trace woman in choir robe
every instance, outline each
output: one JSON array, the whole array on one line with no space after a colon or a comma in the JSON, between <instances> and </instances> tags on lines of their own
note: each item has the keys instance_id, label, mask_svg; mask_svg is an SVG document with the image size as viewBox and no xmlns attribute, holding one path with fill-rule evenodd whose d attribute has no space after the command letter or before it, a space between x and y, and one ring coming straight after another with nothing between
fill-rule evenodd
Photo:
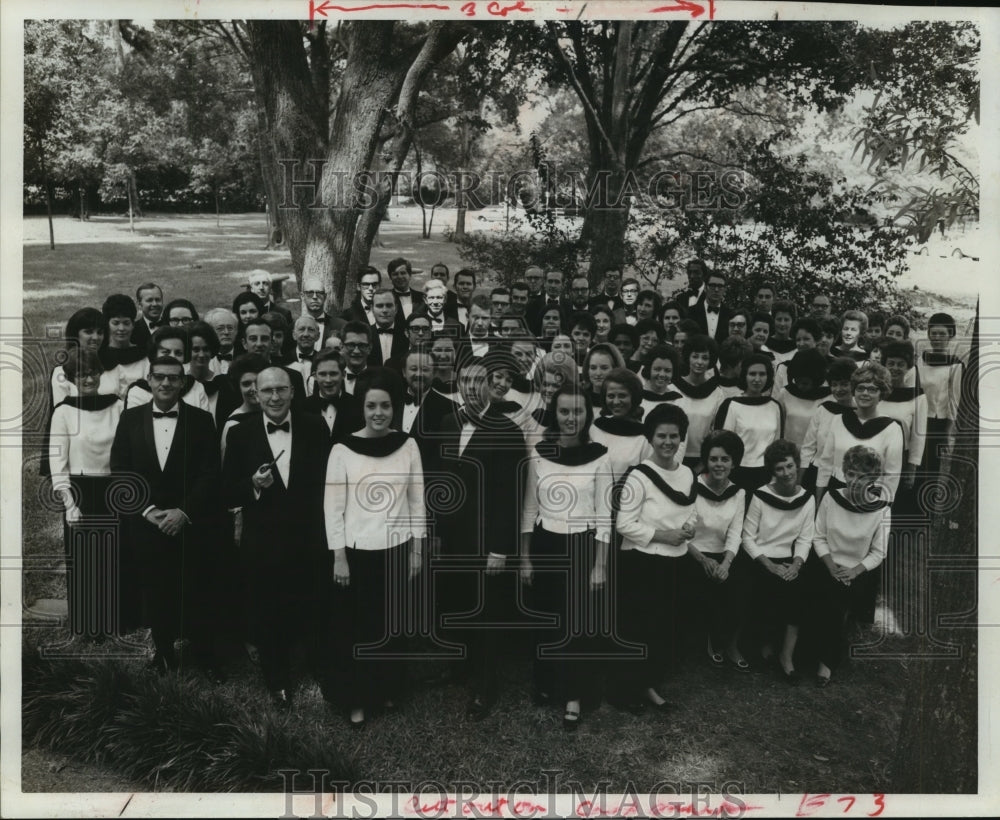
<instances>
[{"instance_id":1,"label":"woman in choir robe","mask_svg":"<svg viewBox=\"0 0 1000 820\"><path fill-rule=\"evenodd\" d=\"M941 470L941 453L950 450L954 442L954 421L957 413L963 375L963 362L948 351L957 331L955 320L947 313L935 313L928 319L927 336L930 348L921 350L916 362L920 387L926 396L928 416L927 420L925 458L924 466L928 476L934 476Z\"/></svg>"},{"instance_id":2,"label":"woman in choir robe","mask_svg":"<svg viewBox=\"0 0 1000 820\"><path fill-rule=\"evenodd\" d=\"M654 408L643 422L644 431L653 454L628 473L622 491L616 525L622 540L618 564L622 637L631 644L645 648L645 658L623 659L611 693L615 704L634 712L649 704L660 710L667 708L667 702L659 690L665 675L676 661L679 630L677 623L683 586L682 574L688 551L687 543L695 534L695 479L692 471L677 460L677 452L688 431L686 413L676 405L664 403Z\"/></svg>"},{"instance_id":3,"label":"woman in choir robe","mask_svg":"<svg viewBox=\"0 0 1000 820\"><path fill-rule=\"evenodd\" d=\"M764 452L770 444L784 436L784 413L780 404L768 394L773 382L773 367L769 358L760 353L754 353L744 359L741 370L741 381L742 395L724 400L717 413L713 429L728 429L739 435L744 444L745 452L739 469L735 472L734 481L749 494L769 482L771 475L764 462Z\"/></svg>"},{"instance_id":4,"label":"woman in choir robe","mask_svg":"<svg viewBox=\"0 0 1000 820\"><path fill-rule=\"evenodd\" d=\"M664 343L672 345L680 321L686 317L687 313L686 309L679 302L671 300L665 303L662 308L659 315L659 320L664 332Z\"/></svg>"},{"instance_id":5,"label":"woman in choir robe","mask_svg":"<svg viewBox=\"0 0 1000 820\"><path fill-rule=\"evenodd\" d=\"M682 394L673 389L672 381L680 370L680 357L677 349L669 345L657 345L650 352L640 372L644 380L641 398L642 419L657 405L666 402L675 402L682 398ZM683 459L683 453L678 457Z\"/></svg>"},{"instance_id":6,"label":"woman in choir robe","mask_svg":"<svg viewBox=\"0 0 1000 820\"><path fill-rule=\"evenodd\" d=\"M554 418L552 414L552 398L562 385L572 386L576 391L578 383L577 369L571 357L550 352L542 358L539 368L540 376L539 387L541 406L535 409L532 414L537 426L527 436L529 447L538 441L547 429L554 425Z\"/></svg>"},{"instance_id":7,"label":"woman in choir robe","mask_svg":"<svg viewBox=\"0 0 1000 820\"><path fill-rule=\"evenodd\" d=\"M131 337L137 310L135 303L127 294L113 294L106 299L102 307L102 312L106 322L104 341L100 351L102 365L105 371L115 372L118 378L118 394L122 396L129 385L138 380L144 379L148 369L147 350L132 344Z\"/></svg>"},{"instance_id":8,"label":"woman in choir robe","mask_svg":"<svg viewBox=\"0 0 1000 820\"><path fill-rule=\"evenodd\" d=\"M198 321L187 325L187 329L191 353L187 369L188 374L200 383L204 389L208 400L208 410L214 419L217 430L221 430L232 412L240 405L242 397L237 395L231 380L225 374L217 373L212 369L212 364L219 351L219 340L214 330L206 323Z\"/></svg>"},{"instance_id":9,"label":"woman in choir robe","mask_svg":"<svg viewBox=\"0 0 1000 820\"><path fill-rule=\"evenodd\" d=\"M596 329L594 337L594 344L599 342L606 343L610 341L609 337L614 321L614 315L611 309L605 304L597 304L588 310L594 316L596 324Z\"/></svg>"},{"instance_id":10,"label":"woman in choir robe","mask_svg":"<svg viewBox=\"0 0 1000 820\"><path fill-rule=\"evenodd\" d=\"M789 362L788 367L790 381L774 395L784 411L785 417L784 438L791 441L802 449L809 425L820 405L830 397L831 391L825 383L826 377L826 361L818 351L813 349L796 352Z\"/></svg>"},{"instance_id":11,"label":"woman in choir robe","mask_svg":"<svg viewBox=\"0 0 1000 820\"><path fill-rule=\"evenodd\" d=\"M899 420L903 428L904 444L903 474L899 493L910 495L914 489L916 472L924 459L927 416L927 398L922 389L913 385L912 370L914 366L914 352L912 344L907 341L887 341L883 346L884 364L890 375L892 390L883 399L879 407L882 414ZM909 498L904 506L913 506Z\"/></svg>"},{"instance_id":12,"label":"woman in choir robe","mask_svg":"<svg viewBox=\"0 0 1000 820\"><path fill-rule=\"evenodd\" d=\"M796 352L809 349L817 349L821 335L820 323L810 317L804 317L795 321L792 327L791 334L794 344L792 355ZM775 365L775 381L772 393L777 395L789 381L787 369L790 360L786 359ZM821 352L827 362L827 354Z\"/></svg>"},{"instance_id":13,"label":"woman in choir robe","mask_svg":"<svg viewBox=\"0 0 1000 820\"><path fill-rule=\"evenodd\" d=\"M556 627L539 630L534 665L534 696L536 703L564 703L563 726L568 732L577 730L584 696L593 693L598 662L589 656L604 637L593 629L602 622L610 536L612 472L606 448L588 439L594 412L587 392L577 392L571 384L563 384L553 396L551 407L554 423L546 431L545 439L535 445L528 460L526 486L521 523L521 582L531 587L529 599L533 610L556 617Z\"/></svg>"},{"instance_id":14,"label":"woman in choir robe","mask_svg":"<svg viewBox=\"0 0 1000 820\"><path fill-rule=\"evenodd\" d=\"M703 441L701 458L706 470L696 478L696 490L694 535L687 545L689 559L686 572L693 608L707 624L707 653L711 663L719 668L728 662L737 671L750 671L750 666L738 648L745 613L749 568L746 555L740 548L745 508L745 491L731 481L731 475L741 462L745 446L739 436L727 429L709 432Z\"/></svg>"},{"instance_id":15,"label":"woman in choir robe","mask_svg":"<svg viewBox=\"0 0 1000 820\"><path fill-rule=\"evenodd\" d=\"M625 361L625 366L634 372L638 372L646 361L649 353L653 348L662 343L665 333L661 325L655 319L645 319L637 322L634 328L637 341L636 347L630 358Z\"/></svg>"},{"instance_id":16,"label":"woman in choir robe","mask_svg":"<svg viewBox=\"0 0 1000 820\"><path fill-rule=\"evenodd\" d=\"M767 343L767 348L774 353L776 372L779 364L790 359L796 351L797 347L794 333L792 329L797 318L797 309L793 301L787 300L778 300L774 302L772 314L773 318L773 329Z\"/></svg>"},{"instance_id":17,"label":"woman in choir robe","mask_svg":"<svg viewBox=\"0 0 1000 820\"><path fill-rule=\"evenodd\" d=\"M611 344L605 343L592 346L587 352L583 360L582 369L583 386L588 392L588 397L595 409L602 408L602 387L605 378L612 369L624 367L625 363L617 349Z\"/></svg>"},{"instance_id":18,"label":"woman in choir robe","mask_svg":"<svg viewBox=\"0 0 1000 820\"><path fill-rule=\"evenodd\" d=\"M820 403L808 424L800 453L801 461L800 484L812 493L816 486L817 465L819 453L828 436L833 420L854 406L851 385L851 377L858 367L857 363L849 358L844 357L827 362L826 379L831 392L830 398Z\"/></svg>"},{"instance_id":19,"label":"woman in choir robe","mask_svg":"<svg viewBox=\"0 0 1000 820\"><path fill-rule=\"evenodd\" d=\"M866 360L869 352L860 344L868 329L868 319L866 314L857 310L848 310L842 315L839 338L830 352L835 356L842 356L849 357L859 362Z\"/></svg>"},{"instance_id":20,"label":"woman in choir robe","mask_svg":"<svg viewBox=\"0 0 1000 820\"><path fill-rule=\"evenodd\" d=\"M765 465L773 478L770 483L754 492L743 525L742 544L749 558L753 560L751 603L760 637L762 659L768 661L775 656L774 646L781 637L777 658L783 678L793 686L801 681L793 660L803 613L803 604L800 571L809 554L814 532L815 503L813 497L798 484L799 452L793 443L779 439L764 450Z\"/></svg>"},{"instance_id":21,"label":"woman in choir robe","mask_svg":"<svg viewBox=\"0 0 1000 820\"><path fill-rule=\"evenodd\" d=\"M358 379L355 395L361 405L365 426L333 446L328 461L324 507L328 547L334 554L334 583L342 594L344 645L341 652L352 728L363 726L373 709L394 710L405 691L405 664L398 656L405 652L411 589L409 582L421 571L423 551L427 536L423 470L417 442L395 427L402 415L403 387L398 375L386 368L369 368Z\"/></svg>"},{"instance_id":22,"label":"woman in choir robe","mask_svg":"<svg viewBox=\"0 0 1000 820\"><path fill-rule=\"evenodd\" d=\"M110 450L123 406L117 395L98 393L103 369L99 356L95 351L78 348L72 351L62 366L64 377L75 385L75 394L64 398L53 411L50 427L48 460L54 494L64 505L64 538L69 625L72 635L97 639L122 633L137 625L137 613L125 605L131 597L120 585L130 579L121 573L119 544L100 529L91 530L91 525L111 516L109 490L113 489L110 473Z\"/></svg>"},{"instance_id":23,"label":"woman in choir robe","mask_svg":"<svg viewBox=\"0 0 1000 820\"><path fill-rule=\"evenodd\" d=\"M707 376L715 368L718 348L714 339L700 333L687 339L682 348L682 364L687 368L687 375L674 378L674 387L684 396L676 402L684 410L688 420L687 437L685 441L685 455L683 463L697 472L700 468L700 454L701 442L711 427L720 406L725 397L716 375Z\"/></svg>"},{"instance_id":24,"label":"woman in choir robe","mask_svg":"<svg viewBox=\"0 0 1000 820\"><path fill-rule=\"evenodd\" d=\"M890 525L889 500L883 484L879 482L882 464L879 454L869 447L855 444L844 453L842 464L845 486L831 490L822 498L816 518L813 545L814 555L807 569L807 581L810 589L819 660L815 684L821 688L830 684L831 676L846 654L846 623L848 612L858 603L851 600L866 587L858 582L859 577L872 573L881 565L885 556Z\"/></svg>"},{"instance_id":25,"label":"woman in choir robe","mask_svg":"<svg viewBox=\"0 0 1000 820\"><path fill-rule=\"evenodd\" d=\"M652 452L640 420L642 414L641 405L642 386L638 376L626 368L616 368L609 372L602 385L603 413L594 420L590 430L590 440L606 446L615 482L623 477L627 470L648 458Z\"/></svg>"}]
</instances>

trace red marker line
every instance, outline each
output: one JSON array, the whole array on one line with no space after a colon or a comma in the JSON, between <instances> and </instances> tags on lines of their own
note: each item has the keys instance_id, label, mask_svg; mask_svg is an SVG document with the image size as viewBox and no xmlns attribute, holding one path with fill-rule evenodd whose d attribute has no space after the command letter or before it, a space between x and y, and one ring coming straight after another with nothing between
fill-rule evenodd
<instances>
[{"instance_id":1,"label":"red marker line","mask_svg":"<svg viewBox=\"0 0 1000 820\"><path fill-rule=\"evenodd\" d=\"M650 11L653 13L684 11L690 12L692 18L697 18L705 12L705 8L701 5L685 0L678 0L678 4L671 6L664 6L655 8Z\"/></svg>"},{"instance_id":2,"label":"red marker line","mask_svg":"<svg viewBox=\"0 0 1000 820\"><path fill-rule=\"evenodd\" d=\"M384 9L423 9L448 11L451 7L438 4L417 4L409 3L375 4L357 7L349 7L330 4L328 1L317 6L310 2L310 20L318 13L325 17L327 11L355 12Z\"/></svg>"}]
</instances>

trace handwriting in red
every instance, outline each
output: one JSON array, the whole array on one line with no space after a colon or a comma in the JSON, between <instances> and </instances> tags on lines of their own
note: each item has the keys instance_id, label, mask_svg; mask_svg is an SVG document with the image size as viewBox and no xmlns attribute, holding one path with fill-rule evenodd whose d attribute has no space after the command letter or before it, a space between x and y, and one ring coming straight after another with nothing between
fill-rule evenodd
<instances>
[{"instance_id":1,"label":"handwriting in red","mask_svg":"<svg viewBox=\"0 0 1000 820\"><path fill-rule=\"evenodd\" d=\"M693 20L705 13L705 5L700 2L691 2L691 0L678 0L676 5L658 7L651 10L652 13L675 12L689 12ZM709 0L709 19L714 19L714 0Z\"/></svg>"},{"instance_id":2,"label":"handwriting in red","mask_svg":"<svg viewBox=\"0 0 1000 820\"><path fill-rule=\"evenodd\" d=\"M379 3L361 6L348 6L334 5L328 0L317 4L316 0L309 0L309 21L313 22L317 15L327 18L327 11L357 12L386 9L390 10L397 9L436 10L447 11L451 8L445 5L429 3L425 4L413 3Z\"/></svg>"},{"instance_id":3,"label":"handwriting in red","mask_svg":"<svg viewBox=\"0 0 1000 820\"><path fill-rule=\"evenodd\" d=\"M824 807L832 796L828 793L820 794L813 794L805 793L800 800L800 804L796 812L796 817L803 817L810 816ZM884 793L876 793L872 795L874 810L865 814L869 817L877 817L885 811ZM846 795L836 799L837 803L844 805L843 814L849 814L857 801L856 796Z\"/></svg>"}]
</instances>

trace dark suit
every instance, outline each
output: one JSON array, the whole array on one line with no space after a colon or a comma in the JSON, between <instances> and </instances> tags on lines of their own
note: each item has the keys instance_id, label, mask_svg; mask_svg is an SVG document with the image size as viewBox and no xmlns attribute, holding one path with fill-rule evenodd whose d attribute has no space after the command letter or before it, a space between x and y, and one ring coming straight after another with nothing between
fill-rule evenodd
<instances>
[{"instance_id":1,"label":"dark suit","mask_svg":"<svg viewBox=\"0 0 1000 820\"><path fill-rule=\"evenodd\" d=\"M719 309L719 318L714 338L718 343L729 337L729 321L732 316L730 308L723 304ZM699 326L703 334L708 335L708 328L706 310L708 304L702 300L690 309L689 318L693 319Z\"/></svg>"},{"instance_id":2,"label":"dark suit","mask_svg":"<svg viewBox=\"0 0 1000 820\"><path fill-rule=\"evenodd\" d=\"M141 315L134 321L133 330L131 336L131 343L142 350L146 352L152 333L143 315Z\"/></svg>"},{"instance_id":3,"label":"dark suit","mask_svg":"<svg viewBox=\"0 0 1000 820\"><path fill-rule=\"evenodd\" d=\"M342 317L336 317L328 313L323 313L323 321L316 320L321 331L320 348L324 347L329 337L335 333L339 336L342 336L342 330L348 321ZM303 312L301 316L312 316L307 312Z\"/></svg>"},{"instance_id":4,"label":"dark suit","mask_svg":"<svg viewBox=\"0 0 1000 820\"><path fill-rule=\"evenodd\" d=\"M463 498L462 504L452 504L438 511L434 519L441 540L431 562L432 582L436 589L435 631L467 646L474 693L488 701L495 699L504 632L498 625L510 623L515 614L516 557L519 550L520 513L526 452L524 436L518 426L501 414L489 413L477 422L465 449L459 454L461 436L466 417L464 412L444 417L438 437L436 476L439 481L452 482ZM505 571L493 576L484 574L489 553L507 556Z\"/></svg>"},{"instance_id":5,"label":"dark suit","mask_svg":"<svg viewBox=\"0 0 1000 820\"><path fill-rule=\"evenodd\" d=\"M389 359L404 360L409 350L409 341L404 324L400 320L401 313L397 313L397 319L394 323L392 330L392 341ZM372 336L372 344L368 359L368 367L382 366L388 363L388 359L384 361L380 339L380 333L378 329L373 327Z\"/></svg>"},{"instance_id":6,"label":"dark suit","mask_svg":"<svg viewBox=\"0 0 1000 820\"><path fill-rule=\"evenodd\" d=\"M324 688L326 681L321 641L327 630L328 586L331 580L331 566L326 545L323 509L327 455L329 451L329 431L323 419L293 410L291 414L291 441L287 487L275 466L272 472L274 483L255 494L251 476L264 464L272 461L278 453L272 452L266 428L267 417L246 420L230 431L223 468L223 484L226 507L242 507L243 532L240 550L247 567L251 635L259 649L263 674L269 690L290 689L291 647L296 637L304 637L309 648L309 662Z\"/></svg>"},{"instance_id":7,"label":"dark suit","mask_svg":"<svg viewBox=\"0 0 1000 820\"><path fill-rule=\"evenodd\" d=\"M179 401L176 427L165 465L161 470L156 451L152 402L123 412L110 453L110 469L117 479L138 490L138 499L122 517L123 593L130 593L129 585L136 584L141 609L144 623L152 627L152 636L158 653L169 666L174 664L173 639L185 635L191 638L195 653L204 655L210 640L206 597L212 579L206 575L219 513L219 446L213 418L208 413ZM179 508L190 520L176 536L167 536L142 517L142 511L151 505L161 510Z\"/></svg>"},{"instance_id":8,"label":"dark suit","mask_svg":"<svg viewBox=\"0 0 1000 820\"><path fill-rule=\"evenodd\" d=\"M359 295L341 313L341 317L345 322L358 321L369 325L373 325L373 320L370 320L367 312L362 304Z\"/></svg>"},{"instance_id":9,"label":"dark suit","mask_svg":"<svg viewBox=\"0 0 1000 820\"><path fill-rule=\"evenodd\" d=\"M331 448L346 436L359 430L364 426L364 418L358 399L352 395L342 391L333 401L336 412L332 429L327 425L330 439L329 444ZM323 417L325 401L317 392L307 398L304 404L303 411L312 415Z\"/></svg>"},{"instance_id":10,"label":"dark suit","mask_svg":"<svg viewBox=\"0 0 1000 820\"><path fill-rule=\"evenodd\" d=\"M536 337L541 335L542 318L544 314L550 307L548 303L549 297L547 296L534 303L529 302L525 317L528 323L529 328ZM564 297L560 297L557 307L559 308L561 317L561 322L565 328L568 317L572 315L573 311L570 305L569 300Z\"/></svg>"},{"instance_id":11,"label":"dark suit","mask_svg":"<svg viewBox=\"0 0 1000 820\"><path fill-rule=\"evenodd\" d=\"M425 298L423 292L414 290L411 288L407 294L402 294L411 296L411 312L425 304ZM404 315L403 305L399 294L393 289L392 293L396 304L397 312L396 310L397 321L404 321L408 317Z\"/></svg>"}]
</instances>

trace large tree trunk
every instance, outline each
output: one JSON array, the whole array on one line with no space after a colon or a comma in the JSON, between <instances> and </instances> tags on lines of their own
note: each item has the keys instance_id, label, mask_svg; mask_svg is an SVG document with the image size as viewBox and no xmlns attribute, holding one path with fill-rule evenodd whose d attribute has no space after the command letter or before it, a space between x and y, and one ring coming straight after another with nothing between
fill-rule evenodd
<instances>
[{"instance_id":1,"label":"large tree trunk","mask_svg":"<svg viewBox=\"0 0 1000 820\"><path fill-rule=\"evenodd\" d=\"M930 560L938 566L926 575L921 585L926 588L932 627L920 635L920 646L907 671L910 678L896 755L890 773L893 793L975 793L978 789L978 628L978 479L978 327L978 310L970 355L964 378L954 455L945 461L952 478L941 498L958 495L956 507L935 516L930 535ZM943 641L957 649L955 658L940 658Z\"/></svg>"}]
</instances>

